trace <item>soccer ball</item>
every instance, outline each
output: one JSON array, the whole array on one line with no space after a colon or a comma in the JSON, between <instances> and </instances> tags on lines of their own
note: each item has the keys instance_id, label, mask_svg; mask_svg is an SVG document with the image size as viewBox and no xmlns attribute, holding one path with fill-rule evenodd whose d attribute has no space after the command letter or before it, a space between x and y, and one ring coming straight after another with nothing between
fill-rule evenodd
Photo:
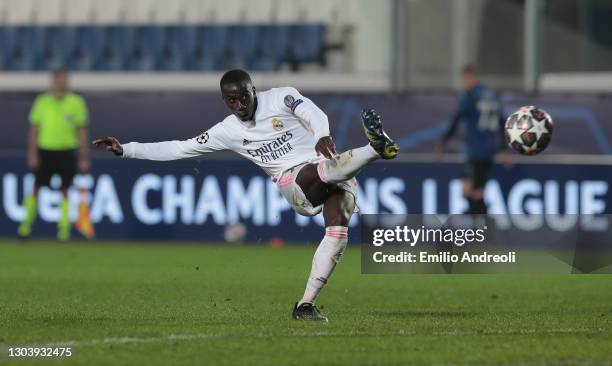
<instances>
[{"instance_id":1,"label":"soccer ball","mask_svg":"<svg viewBox=\"0 0 612 366\"><path fill-rule=\"evenodd\" d=\"M244 240L247 234L247 228L243 223L238 222L236 223L230 224L225 227L224 234L224 238L227 243L238 243Z\"/></svg>"},{"instance_id":2,"label":"soccer ball","mask_svg":"<svg viewBox=\"0 0 612 366\"><path fill-rule=\"evenodd\" d=\"M525 155L534 155L539 153L546 149L551 140L553 129L553 121L549 114L540 108L533 106L524 106L515 112L506 120L505 127L505 135L507 144L518 152Z\"/></svg>"}]
</instances>

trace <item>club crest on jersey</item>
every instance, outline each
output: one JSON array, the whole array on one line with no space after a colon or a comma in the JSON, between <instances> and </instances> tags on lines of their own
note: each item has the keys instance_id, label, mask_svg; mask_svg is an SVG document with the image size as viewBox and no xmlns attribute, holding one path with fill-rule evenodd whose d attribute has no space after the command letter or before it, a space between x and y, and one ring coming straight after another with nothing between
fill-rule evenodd
<instances>
[{"instance_id":1,"label":"club crest on jersey","mask_svg":"<svg viewBox=\"0 0 612 366\"><path fill-rule=\"evenodd\" d=\"M196 140L199 144L204 144L208 141L209 137L209 136L208 132L204 132L204 133L197 137Z\"/></svg>"},{"instance_id":2,"label":"club crest on jersey","mask_svg":"<svg viewBox=\"0 0 612 366\"><path fill-rule=\"evenodd\" d=\"M291 95L286 95L284 99L284 103L291 111L293 113L298 105L302 103L304 101L301 99L294 100L296 99Z\"/></svg>"},{"instance_id":3,"label":"club crest on jersey","mask_svg":"<svg viewBox=\"0 0 612 366\"><path fill-rule=\"evenodd\" d=\"M274 130L279 131L283 130L284 126L283 122L279 119L277 118L273 118L272 121L272 125L274 129Z\"/></svg>"}]
</instances>

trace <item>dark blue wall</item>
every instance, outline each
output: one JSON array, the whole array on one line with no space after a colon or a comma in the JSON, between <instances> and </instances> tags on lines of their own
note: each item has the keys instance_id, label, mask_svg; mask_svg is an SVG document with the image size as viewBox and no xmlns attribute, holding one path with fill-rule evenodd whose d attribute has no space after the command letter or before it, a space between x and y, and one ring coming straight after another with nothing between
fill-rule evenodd
<instances>
[{"instance_id":1,"label":"dark blue wall","mask_svg":"<svg viewBox=\"0 0 612 366\"><path fill-rule=\"evenodd\" d=\"M193 137L225 117L227 112L217 93L84 93L91 112L91 136L115 135L122 141L153 141ZM456 96L449 94L382 94L366 95L305 93L329 115L331 130L337 145L341 150L360 145L365 142L359 122L359 112L362 107L375 107L382 113L386 127L391 135L398 140L404 152L432 152L432 142L445 130L447 122L455 108ZM608 121L612 119L612 96L573 96L553 95L533 97L524 95L505 94L505 108L508 114L522 105L537 105L548 111L555 121L553 142L546 153L611 154L612 126ZM31 93L0 93L0 114L2 118L3 138L0 142L0 151L10 149L24 149L28 111L35 95ZM450 146L452 150L461 151L461 144L457 142Z\"/></svg>"}]
</instances>

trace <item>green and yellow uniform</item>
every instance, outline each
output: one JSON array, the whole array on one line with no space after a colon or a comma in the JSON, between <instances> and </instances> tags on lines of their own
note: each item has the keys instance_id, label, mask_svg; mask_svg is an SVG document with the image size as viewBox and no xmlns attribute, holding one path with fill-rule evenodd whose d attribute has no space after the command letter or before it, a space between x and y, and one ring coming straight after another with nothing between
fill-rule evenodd
<instances>
[{"instance_id":1,"label":"green and yellow uniform","mask_svg":"<svg viewBox=\"0 0 612 366\"><path fill-rule=\"evenodd\" d=\"M87 107L82 97L74 93L66 93L62 99L58 99L51 93L45 93L38 96L35 101L29 115L29 121L34 125L38 126L39 131L37 144L39 149L55 151L68 150L73 150L78 148L79 144L77 132L79 127L86 127L88 120L88 112Z\"/></svg>"},{"instance_id":2,"label":"green and yellow uniform","mask_svg":"<svg viewBox=\"0 0 612 366\"><path fill-rule=\"evenodd\" d=\"M36 187L48 186L53 175L59 174L62 181L62 189L68 189L76 172L76 151L80 144L78 135L79 129L87 126L88 120L88 112L86 104L82 97L74 93L68 92L61 99L56 97L53 93L49 92L40 95L36 98L29 114L29 122L38 128L38 132L36 144L38 149L39 165L36 174ZM19 228L19 235L26 238L30 235L32 223L35 219L37 211L37 198L33 195L25 199L26 216ZM63 240L68 239L70 232L69 209L68 200L64 199L61 206L62 215L58 225L58 238Z\"/></svg>"}]
</instances>

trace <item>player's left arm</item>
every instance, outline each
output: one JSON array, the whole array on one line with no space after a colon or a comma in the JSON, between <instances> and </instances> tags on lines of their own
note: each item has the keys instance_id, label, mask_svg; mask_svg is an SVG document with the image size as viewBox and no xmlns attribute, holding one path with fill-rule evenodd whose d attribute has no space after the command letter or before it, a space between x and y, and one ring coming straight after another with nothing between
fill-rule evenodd
<instances>
[{"instance_id":1,"label":"player's left arm","mask_svg":"<svg viewBox=\"0 0 612 366\"><path fill-rule=\"evenodd\" d=\"M90 171L91 165L89 150L89 136L87 127L82 127L78 129L79 147L79 169L81 173L86 173Z\"/></svg>"},{"instance_id":2,"label":"player's left arm","mask_svg":"<svg viewBox=\"0 0 612 366\"><path fill-rule=\"evenodd\" d=\"M316 142L315 149L318 155L323 155L330 160L337 155L335 144L330 135L328 116L313 102L309 99L303 96L294 88L284 88L284 92L282 96L282 109L296 116L304 123L304 127L312 133Z\"/></svg>"},{"instance_id":3,"label":"player's left arm","mask_svg":"<svg viewBox=\"0 0 612 366\"><path fill-rule=\"evenodd\" d=\"M89 115L87 106L85 102L82 98L79 98L75 122L78 127L77 134L78 134L79 146L78 159L79 171L82 173L87 173L91 168L91 163L89 151L89 140L88 125Z\"/></svg>"}]
</instances>

